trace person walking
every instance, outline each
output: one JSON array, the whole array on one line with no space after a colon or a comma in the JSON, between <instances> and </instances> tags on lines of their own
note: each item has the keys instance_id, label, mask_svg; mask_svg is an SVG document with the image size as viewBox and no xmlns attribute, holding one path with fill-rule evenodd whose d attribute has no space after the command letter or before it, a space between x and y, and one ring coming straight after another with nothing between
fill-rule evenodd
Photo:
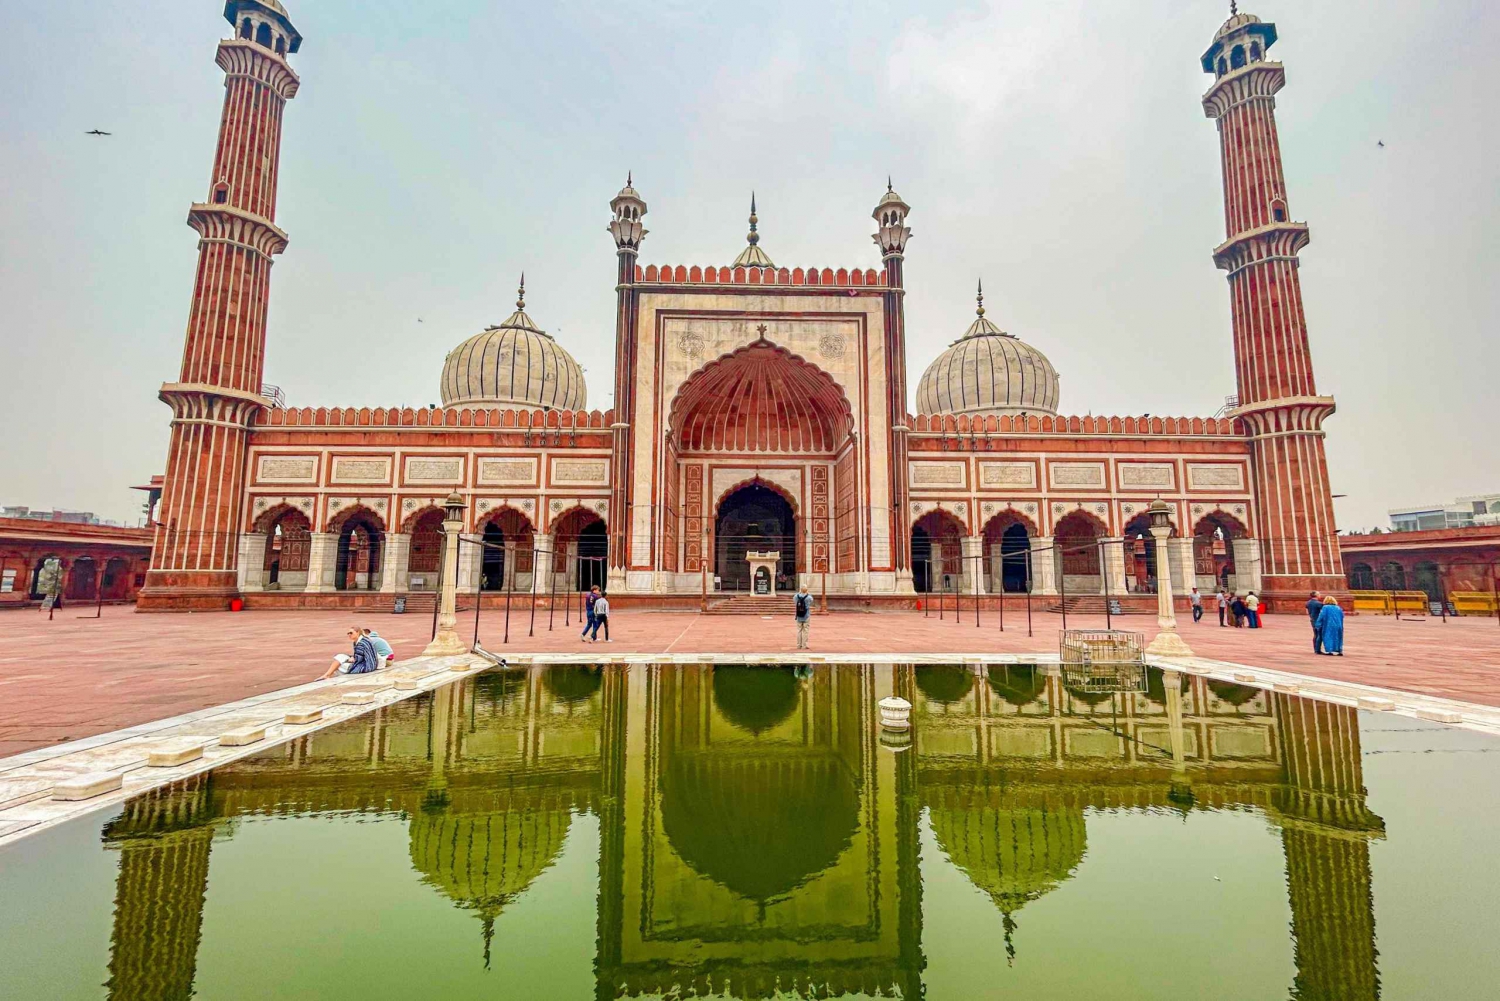
<instances>
[{"instance_id":1,"label":"person walking","mask_svg":"<svg viewBox=\"0 0 1500 1001\"><path fill-rule=\"evenodd\" d=\"M1318 626L1318 622L1323 605L1319 592L1312 591L1305 607L1309 617L1313 634L1313 647L1316 655L1322 653L1321 644L1321 638Z\"/></svg>"},{"instance_id":2,"label":"person walking","mask_svg":"<svg viewBox=\"0 0 1500 1001\"><path fill-rule=\"evenodd\" d=\"M1256 629L1261 627L1259 612L1260 600L1254 591L1250 591L1245 599L1245 605L1249 628Z\"/></svg>"},{"instance_id":3,"label":"person walking","mask_svg":"<svg viewBox=\"0 0 1500 1001\"><path fill-rule=\"evenodd\" d=\"M1226 614L1229 610L1230 600L1225 588L1221 585L1216 594L1216 605L1220 627L1226 627Z\"/></svg>"},{"instance_id":4,"label":"person walking","mask_svg":"<svg viewBox=\"0 0 1500 1001\"><path fill-rule=\"evenodd\" d=\"M609 614L609 603L607 597L601 593L595 600L593 608L593 624L590 639L594 642L598 642L598 631L603 628L605 636L605 642L611 642L608 620Z\"/></svg>"},{"instance_id":5,"label":"person walking","mask_svg":"<svg viewBox=\"0 0 1500 1001\"><path fill-rule=\"evenodd\" d=\"M1193 586L1190 591L1189 598L1191 606L1193 620L1195 624L1199 622L1203 615L1202 597L1197 587Z\"/></svg>"},{"instance_id":6,"label":"person walking","mask_svg":"<svg viewBox=\"0 0 1500 1001\"><path fill-rule=\"evenodd\" d=\"M581 635L581 640L587 641L591 630L595 627L596 618L595 611L595 606L601 595L600 587L594 584L585 597L585 604L586 620Z\"/></svg>"},{"instance_id":7,"label":"person walking","mask_svg":"<svg viewBox=\"0 0 1500 1001\"><path fill-rule=\"evenodd\" d=\"M1323 655L1343 656L1344 612L1331 594L1323 598L1323 605L1318 617L1317 626Z\"/></svg>"},{"instance_id":8,"label":"person walking","mask_svg":"<svg viewBox=\"0 0 1500 1001\"><path fill-rule=\"evenodd\" d=\"M797 649L809 649L809 641L810 619L813 599L806 589L805 585L800 584L794 596L794 618L796 625Z\"/></svg>"}]
</instances>

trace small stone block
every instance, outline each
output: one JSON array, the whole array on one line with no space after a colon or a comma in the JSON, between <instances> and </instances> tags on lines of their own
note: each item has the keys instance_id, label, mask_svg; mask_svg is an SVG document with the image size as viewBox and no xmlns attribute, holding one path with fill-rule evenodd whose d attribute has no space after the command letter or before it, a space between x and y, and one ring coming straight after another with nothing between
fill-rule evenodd
<instances>
[{"instance_id":1,"label":"small stone block","mask_svg":"<svg viewBox=\"0 0 1500 1001\"><path fill-rule=\"evenodd\" d=\"M202 758L204 751L204 743L193 741L153 748L149 751L147 765L153 767L171 767L184 764Z\"/></svg>"},{"instance_id":2,"label":"small stone block","mask_svg":"<svg viewBox=\"0 0 1500 1001\"><path fill-rule=\"evenodd\" d=\"M263 725L260 726L247 726L228 731L220 736L219 742L221 746L242 746L261 741L266 737L267 728Z\"/></svg>"},{"instance_id":3,"label":"small stone block","mask_svg":"<svg viewBox=\"0 0 1500 1001\"><path fill-rule=\"evenodd\" d=\"M375 699L375 693L370 691L351 691L343 694L341 700L342 703L348 705L364 705L373 703Z\"/></svg>"},{"instance_id":4,"label":"small stone block","mask_svg":"<svg viewBox=\"0 0 1500 1001\"><path fill-rule=\"evenodd\" d=\"M1279 682L1274 684L1274 691L1289 694L1298 694L1300 691L1300 687L1297 683Z\"/></svg>"},{"instance_id":5,"label":"small stone block","mask_svg":"<svg viewBox=\"0 0 1500 1001\"><path fill-rule=\"evenodd\" d=\"M462 662L451 664L449 668L450 672L459 673L466 672L472 669L472 665Z\"/></svg>"},{"instance_id":6,"label":"small stone block","mask_svg":"<svg viewBox=\"0 0 1500 1001\"><path fill-rule=\"evenodd\" d=\"M1235 681L1239 682L1252 683L1256 681L1256 675L1250 672L1235 672L1233 676Z\"/></svg>"},{"instance_id":7,"label":"small stone block","mask_svg":"<svg viewBox=\"0 0 1500 1001\"><path fill-rule=\"evenodd\" d=\"M1360 709L1375 711L1389 711L1394 710L1396 704L1392 701L1387 699L1376 697L1360 697L1357 704Z\"/></svg>"},{"instance_id":8,"label":"small stone block","mask_svg":"<svg viewBox=\"0 0 1500 1001\"><path fill-rule=\"evenodd\" d=\"M316 722L322 719L324 709L320 708L287 712L284 717L284 723L290 725L301 725Z\"/></svg>"},{"instance_id":9,"label":"small stone block","mask_svg":"<svg viewBox=\"0 0 1500 1001\"><path fill-rule=\"evenodd\" d=\"M1419 719L1449 724L1461 723L1463 718L1461 713L1455 711L1443 709L1418 709L1416 714Z\"/></svg>"},{"instance_id":10,"label":"small stone block","mask_svg":"<svg viewBox=\"0 0 1500 1001\"><path fill-rule=\"evenodd\" d=\"M400 678L395 681L394 686L397 691L412 691L420 689L420 680L412 678Z\"/></svg>"},{"instance_id":11,"label":"small stone block","mask_svg":"<svg viewBox=\"0 0 1500 1001\"><path fill-rule=\"evenodd\" d=\"M52 796L53 800L76 801L88 799L121 789L123 784L123 774L118 772L92 772L57 782L53 786Z\"/></svg>"}]
</instances>

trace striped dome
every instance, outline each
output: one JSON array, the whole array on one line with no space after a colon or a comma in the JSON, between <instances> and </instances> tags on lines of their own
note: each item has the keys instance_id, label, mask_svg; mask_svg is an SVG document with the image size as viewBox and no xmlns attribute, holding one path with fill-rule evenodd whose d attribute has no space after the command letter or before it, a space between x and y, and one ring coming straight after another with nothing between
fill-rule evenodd
<instances>
[{"instance_id":1,"label":"striped dome","mask_svg":"<svg viewBox=\"0 0 1500 1001\"><path fill-rule=\"evenodd\" d=\"M524 279L516 310L503 324L489 327L460 344L446 357L440 389L444 407L547 407L563 410L585 410L587 397L583 371L574 358L534 323L524 309Z\"/></svg>"},{"instance_id":2,"label":"striped dome","mask_svg":"<svg viewBox=\"0 0 1500 1001\"><path fill-rule=\"evenodd\" d=\"M1043 353L1000 329L984 317L981 288L976 318L964 335L937 358L924 373L917 389L917 409L922 414L948 413L977 415L1026 414L1056 415L1059 395L1059 376Z\"/></svg>"}]
</instances>

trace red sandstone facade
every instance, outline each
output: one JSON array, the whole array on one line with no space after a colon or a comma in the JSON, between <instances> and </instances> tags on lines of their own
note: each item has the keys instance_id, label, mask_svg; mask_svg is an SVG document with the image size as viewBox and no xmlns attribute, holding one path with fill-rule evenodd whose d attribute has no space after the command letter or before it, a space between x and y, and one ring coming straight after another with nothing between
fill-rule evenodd
<instances>
[{"instance_id":1,"label":"red sandstone facade","mask_svg":"<svg viewBox=\"0 0 1500 1001\"><path fill-rule=\"evenodd\" d=\"M1341 536L1340 541L1351 590L1425 591L1432 601L1445 600L1455 592L1480 593L1495 596L1500 572L1500 526L1479 526L1460 528Z\"/></svg>"},{"instance_id":2,"label":"red sandstone facade","mask_svg":"<svg viewBox=\"0 0 1500 1001\"><path fill-rule=\"evenodd\" d=\"M908 414L903 277L910 208L889 186L874 210L879 267L776 267L753 232L734 266L640 265L647 205L631 182L610 202L617 304L614 409L605 413L518 404L513 396L440 408L276 408L259 396L269 264L286 240L273 221L280 113L298 85L284 58L301 41L273 0L234 0L228 12L239 36L219 48L229 79L211 199L189 217L203 238L181 379L161 392L175 410L161 521L143 608L223 607L237 593L253 605L376 606L435 587L443 498L456 490L466 501L458 586L465 592L545 593L600 583L625 602L694 603L703 592L748 584L747 549L782 551L781 571L843 601L910 603L922 591L1115 595L1150 590L1156 573L1145 508L1158 496L1172 507L1170 557L1175 588L1271 590L1275 599L1342 584L1323 456L1321 420L1333 407L1313 386L1295 264L1307 227L1287 221L1271 103L1282 69L1262 59L1275 28L1241 15L1225 23L1204 62L1217 79L1203 103L1221 125L1229 239L1215 254L1230 277L1240 408L1228 418L1072 417L1054 414L1056 382L1039 398L1025 380L1052 372L1032 347L1014 385L979 364L955 367L956 378L983 381L989 410ZM470 387L546 376L560 351L517 305L517 314L451 353L445 373ZM975 330L1009 352L1024 346L982 318Z\"/></svg>"},{"instance_id":3,"label":"red sandstone facade","mask_svg":"<svg viewBox=\"0 0 1500 1001\"><path fill-rule=\"evenodd\" d=\"M148 529L24 519L0 518L0 608L37 605L46 597L55 574L64 602L93 602L120 603L134 601L148 569L151 551L152 532Z\"/></svg>"}]
</instances>

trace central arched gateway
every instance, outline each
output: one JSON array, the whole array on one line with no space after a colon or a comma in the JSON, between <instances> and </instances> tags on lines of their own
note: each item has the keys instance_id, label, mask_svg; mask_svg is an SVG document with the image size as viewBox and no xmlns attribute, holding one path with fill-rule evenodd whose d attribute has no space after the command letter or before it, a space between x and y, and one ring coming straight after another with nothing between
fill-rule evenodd
<instances>
[{"instance_id":1,"label":"central arched gateway","mask_svg":"<svg viewBox=\"0 0 1500 1001\"><path fill-rule=\"evenodd\" d=\"M796 515L792 505L783 494L761 483L750 483L731 491L719 505L714 524L714 572L721 580L725 591L749 591L751 587L750 571L746 556L749 551L777 551L781 553L777 585L778 591L794 585L798 539Z\"/></svg>"}]
</instances>

